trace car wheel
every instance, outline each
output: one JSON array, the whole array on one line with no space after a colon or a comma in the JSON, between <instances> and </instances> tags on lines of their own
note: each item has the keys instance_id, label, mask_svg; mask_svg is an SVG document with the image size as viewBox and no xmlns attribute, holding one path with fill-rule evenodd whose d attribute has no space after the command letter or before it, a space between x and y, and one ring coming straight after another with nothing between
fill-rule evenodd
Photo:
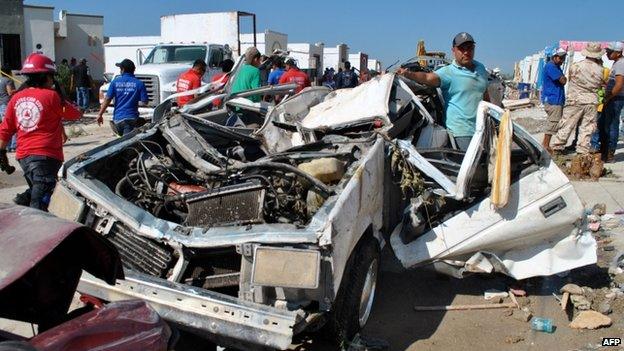
<instances>
[{"instance_id":1,"label":"car wheel","mask_svg":"<svg viewBox=\"0 0 624 351\"><path fill-rule=\"evenodd\" d=\"M343 278L327 324L328 331L334 341L338 346L350 340L364 327L370 316L375 296L380 258L380 249L377 240L371 237L366 237L356 247L350 258L343 274Z\"/></svg>"}]
</instances>

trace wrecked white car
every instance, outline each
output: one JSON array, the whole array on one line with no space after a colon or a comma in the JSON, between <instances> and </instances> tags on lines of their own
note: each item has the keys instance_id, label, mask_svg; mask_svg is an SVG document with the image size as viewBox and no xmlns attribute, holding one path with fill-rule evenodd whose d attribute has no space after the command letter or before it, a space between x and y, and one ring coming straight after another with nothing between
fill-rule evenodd
<instances>
[{"instance_id":1,"label":"wrecked white car","mask_svg":"<svg viewBox=\"0 0 624 351\"><path fill-rule=\"evenodd\" d=\"M120 252L127 276L113 287L85 273L78 290L108 301L143 298L167 320L223 344L248 349L256 347L287 348L295 335L325 319L327 328L338 339L350 339L367 322L373 304L381 249L387 242L406 268L431 264L453 275L500 272L518 279L561 272L596 262L595 240L579 231L584 209L569 181L534 139L520 128L514 126L511 156L511 182L508 206L494 210L490 205L490 185L487 166L502 109L484 102L480 105L475 136L466 152L457 151L442 124L441 99L436 92L388 73L358 87L333 92L323 87L308 88L271 108L239 97L278 88L273 88L224 97L226 106L216 111L209 107L214 96L203 96L176 113L161 108L156 122L67 162L49 208L54 214L84 223L110 240Z\"/></svg>"}]
</instances>

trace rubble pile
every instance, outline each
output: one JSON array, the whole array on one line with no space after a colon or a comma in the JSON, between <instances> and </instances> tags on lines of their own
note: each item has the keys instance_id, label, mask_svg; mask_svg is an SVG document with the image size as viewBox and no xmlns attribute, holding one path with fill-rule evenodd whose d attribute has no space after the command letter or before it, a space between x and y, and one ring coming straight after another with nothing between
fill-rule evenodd
<instances>
[{"instance_id":1,"label":"rubble pile","mask_svg":"<svg viewBox=\"0 0 624 351\"><path fill-rule=\"evenodd\" d=\"M604 168L604 163L601 158L601 154L576 154L570 158L570 156L564 155L559 155L555 157L555 161L571 180L591 180L595 181L599 178L608 174L608 170Z\"/></svg>"},{"instance_id":2,"label":"rubble pile","mask_svg":"<svg viewBox=\"0 0 624 351\"><path fill-rule=\"evenodd\" d=\"M609 327L620 318L624 311L624 210L613 213L607 213L606 205L599 203L586 210L587 220L587 228L597 241L598 261L596 266L585 267L567 274L565 278L566 284L562 285L554 295L560 304L563 312L567 315L569 322L568 326L573 329L595 329ZM521 322L528 323L534 318L534 314L531 310L531 300L525 296L517 296L518 308L510 308L504 312L504 316L511 317ZM525 282L527 286L531 286L531 282ZM505 340L508 344L513 342Z\"/></svg>"},{"instance_id":3,"label":"rubble pile","mask_svg":"<svg viewBox=\"0 0 624 351\"><path fill-rule=\"evenodd\" d=\"M608 316L616 311L620 313L624 312L624 254L622 254L622 246L624 242L621 237L624 232L621 220L621 211L614 213L607 213L606 205L598 203L586 211L587 217L587 228L593 233L598 245L598 266L602 269L607 271L606 281L601 281L597 276L587 278L593 283L594 288L587 286L580 286L572 283L564 285L560 290L561 294L568 295L575 312L575 316L569 326L575 329L595 329L612 325L612 319ZM567 307L562 300L562 310Z\"/></svg>"}]
</instances>

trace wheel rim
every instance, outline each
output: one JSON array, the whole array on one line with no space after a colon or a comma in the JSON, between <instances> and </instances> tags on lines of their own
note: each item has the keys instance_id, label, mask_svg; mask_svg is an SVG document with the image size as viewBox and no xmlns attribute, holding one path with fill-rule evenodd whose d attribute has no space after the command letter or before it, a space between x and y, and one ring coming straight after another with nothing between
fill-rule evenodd
<instances>
[{"instance_id":1,"label":"wheel rim","mask_svg":"<svg viewBox=\"0 0 624 351\"><path fill-rule=\"evenodd\" d=\"M378 260L374 259L370 264L367 272L363 288L360 302L359 315L359 323L360 327L364 327L369 317L371 312L375 294L376 287L377 273Z\"/></svg>"}]
</instances>

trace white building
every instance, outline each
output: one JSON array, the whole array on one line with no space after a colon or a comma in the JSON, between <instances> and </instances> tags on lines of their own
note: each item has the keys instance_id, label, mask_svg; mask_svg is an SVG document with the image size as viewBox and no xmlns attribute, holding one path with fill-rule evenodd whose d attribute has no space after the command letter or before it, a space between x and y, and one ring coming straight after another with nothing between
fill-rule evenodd
<instances>
[{"instance_id":1,"label":"white building","mask_svg":"<svg viewBox=\"0 0 624 351\"><path fill-rule=\"evenodd\" d=\"M314 44L306 43L289 43L288 45L289 57L293 58L297 62L297 66L308 73L311 81L318 80L322 77L324 64L323 60L324 56L324 43L318 43Z\"/></svg>"},{"instance_id":2,"label":"white building","mask_svg":"<svg viewBox=\"0 0 624 351\"><path fill-rule=\"evenodd\" d=\"M335 47L325 47L323 53L323 63L325 68L333 67L336 71L340 68L343 68L344 62L348 60L349 49L346 44L340 44Z\"/></svg>"},{"instance_id":3,"label":"white building","mask_svg":"<svg viewBox=\"0 0 624 351\"><path fill-rule=\"evenodd\" d=\"M348 55L349 59L347 60L350 62L351 66L355 68L359 73L363 70L368 68L368 55L364 53L360 52L357 53Z\"/></svg>"},{"instance_id":4,"label":"white building","mask_svg":"<svg viewBox=\"0 0 624 351\"><path fill-rule=\"evenodd\" d=\"M269 56L276 50L286 50L288 43L288 36L289 35L266 29L263 33L256 33L256 47L261 54ZM241 47L241 51L243 54L248 47L254 46L253 33L240 34Z\"/></svg>"},{"instance_id":5,"label":"white building","mask_svg":"<svg viewBox=\"0 0 624 351\"><path fill-rule=\"evenodd\" d=\"M103 17L99 16L79 14L74 14L61 10L59 20L55 22L53 16L55 7L27 5L21 0L3 0L0 9L0 60L2 64L7 64L12 70L19 70L26 56L34 52L40 52L59 63L63 59L69 60L73 57L77 59L84 58L88 59L92 77L96 80L101 80L104 69L103 32Z\"/></svg>"},{"instance_id":6,"label":"white building","mask_svg":"<svg viewBox=\"0 0 624 351\"><path fill-rule=\"evenodd\" d=\"M37 44L41 45L40 51L45 55L55 60L55 48L54 27L53 15L54 7L37 6L29 5L24 5L24 50L26 55L37 51Z\"/></svg>"},{"instance_id":7,"label":"white building","mask_svg":"<svg viewBox=\"0 0 624 351\"><path fill-rule=\"evenodd\" d=\"M378 72L381 72L382 68L382 62L376 59L369 59L368 62L368 69L370 70L374 70Z\"/></svg>"},{"instance_id":8,"label":"white building","mask_svg":"<svg viewBox=\"0 0 624 351\"><path fill-rule=\"evenodd\" d=\"M79 60L83 58L87 59L91 75L94 80L102 80L105 66L103 37L103 29L104 21L103 16L71 13L61 10L59 14L59 21L55 22L55 41L56 61L59 62L63 59L69 60L73 57Z\"/></svg>"}]
</instances>

